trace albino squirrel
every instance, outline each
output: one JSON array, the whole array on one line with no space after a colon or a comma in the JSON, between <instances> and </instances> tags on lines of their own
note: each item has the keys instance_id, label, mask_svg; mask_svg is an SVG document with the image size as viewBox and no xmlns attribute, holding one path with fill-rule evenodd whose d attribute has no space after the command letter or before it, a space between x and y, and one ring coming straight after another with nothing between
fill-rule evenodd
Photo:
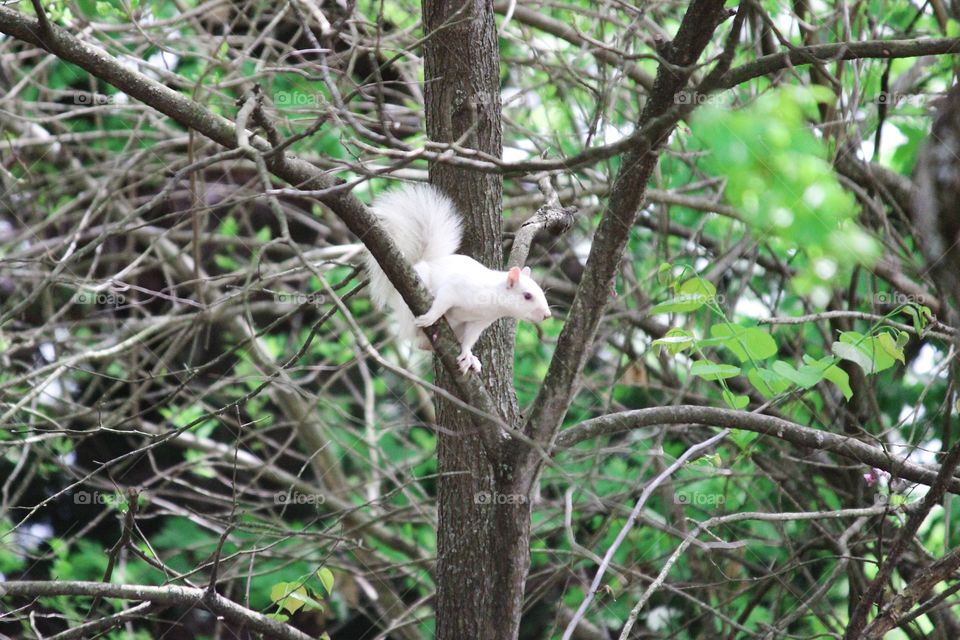
<instances>
[{"instance_id":1,"label":"albino squirrel","mask_svg":"<svg viewBox=\"0 0 960 640\"><path fill-rule=\"evenodd\" d=\"M385 193L376 199L371 209L434 297L433 303L427 313L415 318L373 257L366 254L366 269L371 282L371 297L377 308L391 307L401 338L416 340L421 349L431 349L431 343L422 329L432 325L445 315L461 346L458 363L462 373L481 371L480 360L470 351L485 328L500 318L511 317L537 323L552 316L543 291L531 277L529 267L498 271L489 269L470 257L456 253L462 240L461 217L450 199L430 185L413 184Z\"/></svg>"}]
</instances>

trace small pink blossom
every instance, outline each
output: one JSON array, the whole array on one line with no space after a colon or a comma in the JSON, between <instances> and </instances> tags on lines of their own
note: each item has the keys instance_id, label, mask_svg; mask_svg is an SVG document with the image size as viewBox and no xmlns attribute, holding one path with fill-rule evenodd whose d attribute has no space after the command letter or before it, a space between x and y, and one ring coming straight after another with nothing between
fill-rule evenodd
<instances>
[{"instance_id":1,"label":"small pink blossom","mask_svg":"<svg viewBox=\"0 0 960 640\"><path fill-rule=\"evenodd\" d=\"M872 468L869 473L863 474L864 480L868 487L872 487L878 483L882 478L889 477L889 473L877 468Z\"/></svg>"}]
</instances>

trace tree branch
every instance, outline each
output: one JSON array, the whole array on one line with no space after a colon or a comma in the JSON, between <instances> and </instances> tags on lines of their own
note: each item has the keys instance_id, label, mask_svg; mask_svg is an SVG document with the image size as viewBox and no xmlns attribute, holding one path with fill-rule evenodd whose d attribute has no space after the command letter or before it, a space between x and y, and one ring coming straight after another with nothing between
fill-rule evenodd
<instances>
[{"instance_id":1,"label":"tree branch","mask_svg":"<svg viewBox=\"0 0 960 640\"><path fill-rule=\"evenodd\" d=\"M870 640L883 638L886 633L902 622L909 609L939 583L951 577L960 567L960 549L954 549L950 553L921 571L907 586L903 591L891 599L888 604L884 606L878 616L865 627L860 637Z\"/></svg>"},{"instance_id":2,"label":"tree branch","mask_svg":"<svg viewBox=\"0 0 960 640\"><path fill-rule=\"evenodd\" d=\"M515 4L513 19L517 21L566 41L578 49L588 50L596 59L611 66L622 69L624 74L632 80L648 90L653 87L653 78L633 62L626 62L620 52L599 47L583 36L577 29L566 23L548 16L536 9L520 6L519 3L508 0L497 0L494 4L494 10L498 13L505 14L511 4Z\"/></svg>"},{"instance_id":3,"label":"tree branch","mask_svg":"<svg viewBox=\"0 0 960 640\"><path fill-rule=\"evenodd\" d=\"M54 596L89 596L153 602L157 604L187 608L201 607L222 616L232 623L245 626L268 637L283 640L312 640L310 636L294 628L239 605L217 593L209 593L204 589L171 585L157 586L125 585L78 581L11 581L0 584L0 595L33 597Z\"/></svg>"},{"instance_id":4,"label":"tree branch","mask_svg":"<svg viewBox=\"0 0 960 640\"><path fill-rule=\"evenodd\" d=\"M731 88L756 77L764 76L786 68L814 63L819 61L852 60L864 58L889 59L953 53L960 51L960 38L940 38L936 39L884 40L832 43L797 48L791 51L764 56L728 71L720 78L719 86L723 88Z\"/></svg>"},{"instance_id":5,"label":"tree branch","mask_svg":"<svg viewBox=\"0 0 960 640\"><path fill-rule=\"evenodd\" d=\"M562 207L557 192L553 189L548 176L542 176L538 183L546 201L536 212L521 225L514 238L510 254L507 263L508 268L515 266L522 267L527 259L530 248L535 237L538 232L545 229L555 236L559 236L567 232L573 224L574 218L578 211L577 207Z\"/></svg>"},{"instance_id":6,"label":"tree branch","mask_svg":"<svg viewBox=\"0 0 960 640\"><path fill-rule=\"evenodd\" d=\"M896 538L874 577L864 592L851 616L844 636L845 640L855 640L862 637L861 633L866 625L866 619L875 602L880 598L884 589L888 584L901 557L914 540L915 535L933 507L939 503L946 493L948 484L957 482L957 478L953 475L960 460L960 442L949 450L930 489L924 496L918 509L912 513L907 521L898 532ZM946 563L949 570L958 561L958 557L948 555L940 561ZM927 573L927 580L921 579L915 581L914 585L925 584L931 576ZM921 589L920 595L926 591Z\"/></svg>"},{"instance_id":7,"label":"tree branch","mask_svg":"<svg viewBox=\"0 0 960 640\"><path fill-rule=\"evenodd\" d=\"M696 424L745 430L769 435L800 446L836 454L889 472L895 477L930 486L936 482L940 467L918 465L898 458L878 447L871 446L860 440L806 427L777 417L722 408L688 405L656 407L612 414L589 420L562 432L557 437L554 450L562 450L594 437L649 426ZM960 495L960 478L952 476L946 484L949 492Z\"/></svg>"}]
</instances>

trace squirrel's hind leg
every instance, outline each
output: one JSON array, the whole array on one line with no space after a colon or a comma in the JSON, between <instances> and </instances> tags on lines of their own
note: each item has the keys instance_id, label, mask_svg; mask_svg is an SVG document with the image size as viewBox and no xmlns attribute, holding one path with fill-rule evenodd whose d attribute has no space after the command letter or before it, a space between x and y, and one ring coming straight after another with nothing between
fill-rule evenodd
<instances>
[{"instance_id":1,"label":"squirrel's hind leg","mask_svg":"<svg viewBox=\"0 0 960 640\"><path fill-rule=\"evenodd\" d=\"M465 374L471 370L477 373L481 372L481 365L480 361L472 352L472 348L479 338L482 332L490 323L486 322L468 322L457 328L456 332L461 342L461 351L458 361L461 372Z\"/></svg>"}]
</instances>

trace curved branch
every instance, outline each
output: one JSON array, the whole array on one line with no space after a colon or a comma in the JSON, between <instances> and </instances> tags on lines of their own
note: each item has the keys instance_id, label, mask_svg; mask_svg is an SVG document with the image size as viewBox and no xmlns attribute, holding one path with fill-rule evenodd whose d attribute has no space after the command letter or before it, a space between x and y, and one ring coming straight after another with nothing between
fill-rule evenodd
<instances>
[{"instance_id":1,"label":"curved branch","mask_svg":"<svg viewBox=\"0 0 960 640\"><path fill-rule=\"evenodd\" d=\"M811 64L818 61L849 60L865 58L890 59L956 53L960 50L960 38L938 38L936 39L883 40L831 43L797 48L790 51L764 56L753 61L731 69L720 78L718 86L722 88L731 88L751 79L773 73L789 67Z\"/></svg>"},{"instance_id":2,"label":"curved branch","mask_svg":"<svg viewBox=\"0 0 960 640\"><path fill-rule=\"evenodd\" d=\"M594 437L649 426L695 424L745 430L772 436L796 445L826 452L831 452L867 465L887 471L895 477L930 486L936 481L940 466L928 466L907 462L878 447L872 446L860 440L807 427L776 417L721 408L689 405L663 406L611 414L589 420L560 433L556 440L555 451L565 449ZM953 476L947 484L949 492L960 495L960 478Z\"/></svg>"},{"instance_id":3,"label":"curved branch","mask_svg":"<svg viewBox=\"0 0 960 640\"><path fill-rule=\"evenodd\" d=\"M0 584L0 595L33 597L52 596L89 596L142 601L170 606L206 608L233 623L246 626L269 637L284 640L312 640L310 636L294 628L246 608L214 592L209 592L205 589L169 585L159 586L122 585L80 581L11 581Z\"/></svg>"}]
</instances>

